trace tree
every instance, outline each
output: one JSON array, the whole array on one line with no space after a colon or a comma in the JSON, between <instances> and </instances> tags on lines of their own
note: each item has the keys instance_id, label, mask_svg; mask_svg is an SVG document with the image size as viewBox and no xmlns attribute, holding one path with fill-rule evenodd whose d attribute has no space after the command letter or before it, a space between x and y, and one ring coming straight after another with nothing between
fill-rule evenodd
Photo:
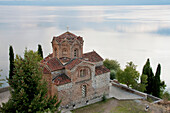
<instances>
[{"instance_id":1,"label":"tree","mask_svg":"<svg viewBox=\"0 0 170 113\"><path fill-rule=\"evenodd\" d=\"M105 59L103 63L105 67L107 67L110 71L110 78L111 80L115 79L116 74L119 69L120 69L120 65L117 60L113 60Z\"/></svg>"},{"instance_id":2,"label":"tree","mask_svg":"<svg viewBox=\"0 0 170 113\"><path fill-rule=\"evenodd\" d=\"M147 75L141 75L140 79L141 81L137 86L137 87L133 89L135 89L142 92L146 91L147 81Z\"/></svg>"},{"instance_id":3,"label":"tree","mask_svg":"<svg viewBox=\"0 0 170 113\"><path fill-rule=\"evenodd\" d=\"M112 80L116 78L116 72L113 70L111 70L110 73L110 79Z\"/></svg>"},{"instance_id":4,"label":"tree","mask_svg":"<svg viewBox=\"0 0 170 113\"><path fill-rule=\"evenodd\" d=\"M40 44L38 44L38 53L43 59L43 53L42 48Z\"/></svg>"},{"instance_id":5,"label":"tree","mask_svg":"<svg viewBox=\"0 0 170 113\"><path fill-rule=\"evenodd\" d=\"M12 81L10 78L8 81L10 85L11 89L10 91L11 95L11 97L7 103L3 103L2 109L1 107L2 112L12 112L16 113L23 112L21 113L34 112L32 113L39 112L46 112L50 111L52 112L57 111L57 109L60 103L57 98L57 96L49 97L47 94L47 82L43 79L42 78L42 69L39 64L38 61L41 59L37 52L33 52L32 50L29 51L25 50L24 57L23 59L21 56L16 55L16 58L14 62L15 67L14 71L14 75Z\"/></svg>"},{"instance_id":6,"label":"tree","mask_svg":"<svg viewBox=\"0 0 170 113\"><path fill-rule=\"evenodd\" d=\"M153 75L152 69L150 65L150 61L148 58L147 61L143 68L143 72L142 73L143 75L147 75L147 82L146 91L145 92L149 94L152 94L154 86L153 85L154 77L154 73Z\"/></svg>"},{"instance_id":7,"label":"tree","mask_svg":"<svg viewBox=\"0 0 170 113\"><path fill-rule=\"evenodd\" d=\"M9 75L9 79L13 79L12 78L14 74L13 70L14 72L14 58L13 47L11 45L9 48L9 56L10 64Z\"/></svg>"},{"instance_id":8,"label":"tree","mask_svg":"<svg viewBox=\"0 0 170 113\"><path fill-rule=\"evenodd\" d=\"M133 62L128 62L125 69L123 71L121 70L118 71L116 76L117 76L118 81L122 83L127 85L128 87L132 87L132 88L136 87L139 79L140 74L139 73L136 69L136 65L133 64Z\"/></svg>"},{"instance_id":9,"label":"tree","mask_svg":"<svg viewBox=\"0 0 170 113\"><path fill-rule=\"evenodd\" d=\"M153 94L154 96L159 97L160 97L161 81L160 78L161 70L161 66L162 65L158 64L156 72L154 79L154 80L153 84L154 82L153 86L154 84Z\"/></svg>"},{"instance_id":10,"label":"tree","mask_svg":"<svg viewBox=\"0 0 170 113\"><path fill-rule=\"evenodd\" d=\"M162 98L165 102L170 100L170 93L168 91L164 91L166 92L163 92Z\"/></svg>"},{"instance_id":11,"label":"tree","mask_svg":"<svg viewBox=\"0 0 170 113\"><path fill-rule=\"evenodd\" d=\"M110 70L112 70L116 71L120 69L120 65L117 60L113 60L105 59L103 63L105 67L106 67Z\"/></svg>"}]
</instances>

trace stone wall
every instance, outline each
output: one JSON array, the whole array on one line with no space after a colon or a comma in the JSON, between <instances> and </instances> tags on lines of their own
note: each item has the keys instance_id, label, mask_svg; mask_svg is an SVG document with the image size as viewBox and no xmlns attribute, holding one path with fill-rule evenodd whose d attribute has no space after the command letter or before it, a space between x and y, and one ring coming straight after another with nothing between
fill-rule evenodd
<instances>
[{"instance_id":1,"label":"stone wall","mask_svg":"<svg viewBox=\"0 0 170 113\"><path fill-rule=\"evenodd\" d=\"M58 92L54 94L58 94L57 95L60 101L61 99L62 101L61 106L64 106L72 104L71 103L72 96L71 98L72 92L72 83L67 83L69 84L66 84L58 86L54 86L54 90L58 91Z\"/></svg>"},{"instance_id":2,"label":"stone wall","mask_svg":"<svg viewBox=\"0 0 170 113\"><path fill-rule=\"evenodd\" d=\"M57 58L65 57L74 58L74 50L77 49L78 51L78 57L82 58L83 52L83 44L79 44L81 43L77 40L75 40L72 44L68 42L70 41L66 40L65 40L60 43L59 43L55 40L52 41L53 53L53 57L57 56ZM65 53L67 54L63 54L63 50L65 49L67 51Z\"/></svg>"},{"instance_id":3,"label":"stone wall","mask_svg":"<svg viewBox=\"0 0 170 113\"><path fill-rule=\"evenodd\" d=\"M109 88L110 76L110 72L106 73L100 75L97 75L95 78L96 86L95 87L97 96L100 96L104 94L107 95L109 94Z\"/></svg>"},{"instance_id":4,"label":"stone wall","mask_svg":"<svg viewBox=\"0 0 170 113\"><path fill-rule=\"evenodd\" d=\"M95 62L95 66L97 66L95 67L103 65L103 61L99 61L101 62Z\"/></svg>"}]
</instances>

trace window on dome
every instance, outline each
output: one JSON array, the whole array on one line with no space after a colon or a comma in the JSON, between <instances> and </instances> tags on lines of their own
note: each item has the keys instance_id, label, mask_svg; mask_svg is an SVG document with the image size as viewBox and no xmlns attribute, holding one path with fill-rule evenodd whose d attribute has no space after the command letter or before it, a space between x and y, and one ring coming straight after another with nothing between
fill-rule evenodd
<instances>
[{"instance_id":1,"label":"window on dome","mask_svg":"<svg viewBox=\"0 0 170 113\"><path fill-rule=\"evenodd\" d=\"M82 77L86 76L86 69L81 69L80 72L80 77Z\"/></svg>"}]
</instances>

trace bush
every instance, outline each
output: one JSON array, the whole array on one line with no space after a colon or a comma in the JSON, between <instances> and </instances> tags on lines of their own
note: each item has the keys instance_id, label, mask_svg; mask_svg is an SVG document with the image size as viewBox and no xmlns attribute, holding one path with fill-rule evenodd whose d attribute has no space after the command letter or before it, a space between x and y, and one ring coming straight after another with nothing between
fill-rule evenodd
<instances>
[{"instance_id":1,"label":"bush","mask_svg":"<svg viewBox=\"0 0 170 113\"><path fill-rule=\"evenodd\" d=\"M106 97L104 93L103 95L102 100L104 103L106 101Z\"/></svg>"},{"instance_id":2,"label":"bush","mask_svg":"<svg viewBox=\"0 0 170 113\"><path fill-rule=\"evenodd\" d=\"M112 80L116 78L116 72L113 70L111 70L110 73L110 79Z\"/></svg>"}]
</instances>

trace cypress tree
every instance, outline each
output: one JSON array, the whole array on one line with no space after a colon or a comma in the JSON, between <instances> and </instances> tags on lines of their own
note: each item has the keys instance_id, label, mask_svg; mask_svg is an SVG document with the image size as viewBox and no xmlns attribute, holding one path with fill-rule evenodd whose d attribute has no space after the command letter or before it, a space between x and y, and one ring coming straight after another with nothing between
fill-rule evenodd
<instances>
[{"instance_id":1,"label":"cypress tree","mask_svg":"<svg viewBox=\"0 0 170 113\"><path fill-rule=\"evenodd\" d=\"M161 66L162 65L158 64L157 68L154 79L154 86L153 91L154 89L153 94L154 96L159 97L160 97L161 83L160 77L161 71Z\"/></svg>"},{"instance_id":2,"label":"cypress tree","mask_svg":"<svg viewBox=\"0 0 170 113\"><path fill-rule=\"evenodd\" d=\"M9 79L13 79L12 78L14 74L13 70L14 72L14 58L13 47L11 45L9 48L9 56L10 66L9 75Z\"/></svg>"},{"instance_id":3,"label":"cypress tree","mask_svg":"<svg viewBox=\"0 0 170 113\"><path fill-rule=\"evenodd\" d=\"M150 66L150 61L148 58L147 61L143 68L143 72L142 73L143 75L147 75L147 84L145 93L152 94L153 90L153 83L154 75L152 71L152 68Z\"/></svg>"},{"instance_id":4,"label":"cypress tree","mask_svg":"<svg viewBox=\"0 0 170 113\"><path fill-rule=\"evenodd\" d=\"M40 44L38 44L38 53L43 59L43 53L42 48Z\"/></svg>"}]
</instances>

